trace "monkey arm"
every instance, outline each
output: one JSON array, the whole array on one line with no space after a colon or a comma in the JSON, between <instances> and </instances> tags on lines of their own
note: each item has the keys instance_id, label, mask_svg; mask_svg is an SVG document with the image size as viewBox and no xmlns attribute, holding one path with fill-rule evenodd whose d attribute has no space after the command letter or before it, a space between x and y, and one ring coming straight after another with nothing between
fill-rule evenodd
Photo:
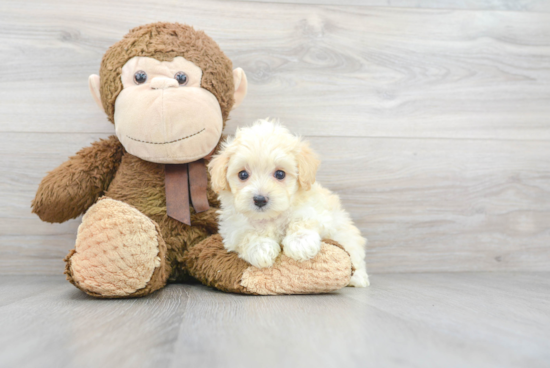
<instances>
[{"instance_id":1,"label":"monkey arm","mask_svg":"<svg viewBox=\"0 0 550 368\"><path fill-rule=\"evenodd\" d=\"M54 223L60 223L79 216L87 210L108 188L120 164L124 150L116 136L112 136L106 139L102 139L81 150L77 154L49 173L40 184L32 204L32 212L36 214L44 221Z\"/></svg>"},{"instance_id":2,"label":"monkey arm","mask_svg":"<svg viewBox=\"0 0 550 368\"><path fill-rule=\"evenodd\" d=\"M265 268L257 268L240 258L236 252L229 252L225 249L221 235L217 234L209 237L188 249L184 255L183 262L186 271L193 277L205 285L213 287L223 291L245 294L272 295L281 294L313 294L330 292L344 287L349 284L353 270L349 254L335 241L324 239L319 253L313 259L302 262L298 262L282 254L276 259L273 266Z\"/></svg>"}]
</instances>

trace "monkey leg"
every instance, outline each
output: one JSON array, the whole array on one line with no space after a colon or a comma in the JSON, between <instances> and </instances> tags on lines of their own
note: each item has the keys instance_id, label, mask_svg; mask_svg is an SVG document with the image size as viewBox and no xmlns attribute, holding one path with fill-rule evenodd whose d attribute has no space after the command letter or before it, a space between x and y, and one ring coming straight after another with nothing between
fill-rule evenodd
<instances>
[{"instance_id":1,"label":"monkey leg","mask_svg":"<svg viewBox=\"0 0 550 368\"><path fill-rule=\"evenodd\" d=\"M324 240L319 254L311 260L303 262L296 261L281 253L272 267L259 269L240 259L236 253L227 251L223 246L222 239L219 234L207 238L187 251L184 261L189 273L204 284L224 291L237 293L261 295L294 294L310 294L330 292L344 287L349 284L353 271L349 254L338 244L330 240Z\"/></svg>"},{"instance_id":2,"label":"monkey leg","mask_svg":"<svg viewBox=\"0 0 550 368\"><path fill-rule=\"evenodd\" d=\"M152 220L133 207L123 202L107 198L102 198L87 211L79 228L75 248L65 257L67 279L77 287L88 294L96 297L107 298L141 297L149 294L163 287L166 283L168 276L165 257L166 251L166 245L160 234L158 225Z\"/></svg>"}]
</instances>

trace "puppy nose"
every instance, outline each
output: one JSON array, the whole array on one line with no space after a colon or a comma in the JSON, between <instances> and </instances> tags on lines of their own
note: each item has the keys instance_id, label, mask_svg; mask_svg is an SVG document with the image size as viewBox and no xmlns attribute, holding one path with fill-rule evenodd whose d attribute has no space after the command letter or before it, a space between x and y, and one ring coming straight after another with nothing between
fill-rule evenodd
<instances>
[{"instance_id":1,"label":"puppy nose","mask_svg":"<svg viewBox=\"0 0 550 368\"><path fill-rule=\"evenodd\" d=\"M178 83L175 79L171 78L163 77L156 77L151 80L151 84L150 85L152 89L166 89L172 87L179 87Z\"/></svg>"},{"instance_id":2,"label":"puppy nose","mask_svg":"<svg viewBox=\"0 0 550 368\"><path fill-rule=\"evenodd\" d=\"M266 197L259 195L253 197L254 203L256 206L260 208L266 205L268 201Z\"/></svg>"}]
</instances>

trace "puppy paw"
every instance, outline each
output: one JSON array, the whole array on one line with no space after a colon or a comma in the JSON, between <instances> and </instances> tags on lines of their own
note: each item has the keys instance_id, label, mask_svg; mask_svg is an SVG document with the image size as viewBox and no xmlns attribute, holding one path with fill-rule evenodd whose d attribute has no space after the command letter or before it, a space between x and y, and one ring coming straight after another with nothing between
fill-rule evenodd
<instances>
[{"instance_id":1,"label":"puppy paw","mask_svg":"<svg viewBox=\"0 0 550 368\"><path fill-rule=\"evenodd\" d=\"M350 282L348 286L357 287L367 287L370 285L369 278L365 270L356 270L352 276Z\"/></svg>"},{"instance_id":2,"label":"puppy paw","mask_svg":"<svg viewBox=\"0 0 550 368\"><path fill-rule=\"evenodd\" d=\"M249 247L246 252L240 254L241 258L256 267L261 268L271 267L279 254L281 249L279 244L272 239L266 238L259 239Z\"/></svg>"},{"instance_id":3,"label":"puppy paw","mask_svg":"<svg viewBox=\"0 0 550 368\"><path fill-rule=\"evenodd\" d=\"M284 247L283 251L286 256L298 261L306 261L316 256L321 248L321 240L320 236L317 232L309 230L305 230L301 231L295 232L289 234L283 239L282 243Z\"/></svg>"}]
</instances>

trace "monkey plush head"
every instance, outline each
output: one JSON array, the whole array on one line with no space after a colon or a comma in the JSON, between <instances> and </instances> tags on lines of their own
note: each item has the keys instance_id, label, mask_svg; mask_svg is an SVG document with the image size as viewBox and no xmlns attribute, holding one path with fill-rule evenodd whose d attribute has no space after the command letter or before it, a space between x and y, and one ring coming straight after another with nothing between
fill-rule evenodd
<instances>
[{"instance_id":1,"label":"monkey plush head","mask_svg":"<svg viewBox=\"0 0 550 368\"><path fill-rule=\"evenodd\" d=\"M244 72L239 68L232 70L232 63L215 42L202 31L198 31L189 26L176 23L154 23L132 29L122 40L112 46L103 57L99 75L90 75L89 86L96 102L107 114L110 121L114 123L117 137L128 152L146 161L175 164L192 162L208 155L217 146L230 110L238 106L246 95L247 81Z\"/></svg>"}]
</instances>

